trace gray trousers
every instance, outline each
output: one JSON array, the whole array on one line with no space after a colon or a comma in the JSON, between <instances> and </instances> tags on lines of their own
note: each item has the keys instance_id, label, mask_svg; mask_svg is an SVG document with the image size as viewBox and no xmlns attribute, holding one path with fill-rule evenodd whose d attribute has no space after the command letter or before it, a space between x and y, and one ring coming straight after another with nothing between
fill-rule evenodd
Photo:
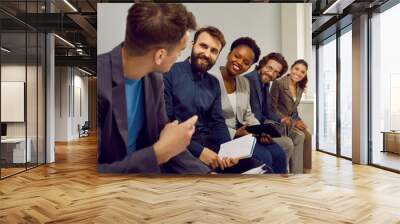
<instances>
[{"instance_id":1,"label":"gray trousers","mask_svg":"<svg viewBox=\"0 0 400 224\"><path fill-rule=\"evenodd\" d=\"M279 145L280 146L281 146L285 153L286 155L288 165L290 160L291 160L294 150L294 146L291 138L290 138L286 136L284 136L277 138L273 138L273 141Z\"/></svg>"},{"instance_id":2,"label":"gray trousers","mask_svg":"<svg viewBox=\"0 0 400 224\"><path fill-rule=\"evenodd\" d=\"M289 164L290 164L290 172L293 173L303 173L304 171L303 166L304 156L304 144L305 136L303 132L295 128L294 128L289 132L289 136L293 143L294 148L292 157Z\"/></svg>"}]
</instances>

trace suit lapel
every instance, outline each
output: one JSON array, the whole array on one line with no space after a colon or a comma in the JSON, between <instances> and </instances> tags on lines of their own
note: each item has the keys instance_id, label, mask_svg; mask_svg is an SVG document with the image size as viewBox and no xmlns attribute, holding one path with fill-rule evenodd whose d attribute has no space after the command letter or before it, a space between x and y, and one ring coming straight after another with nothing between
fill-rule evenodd
<instances>
[{"instance_id":1,"label":"suit lapel","mask_svg":"<svg viewBox=\"0 0 400 224\"><path fill-rule=\"evenodd\" d=\"M147 75L143 77L143 85L144 91L143 89L144 105L144 113L146 124L143 128L145 128L147 136L151 139L155 139L158 137L153 135L159 132L160 131L154 129L158 128L154 125L157 120L158 122L158 118L155 117L156 112L155 114L156 105L153 88L152 87L152 83L151 79L149 75Z\"/></svg>"},{"instance_id":2,"label":"suit lapel","mask_svg":"<svg viewBox=\"0 0 400 224\"><path fill-rule=\"evenodd\" d=\"M125 145L127 145L128 132L127 121L127 110L126 106L125 85L125 81L122 66L121 48L122 44L114 49L111 53L111 62L112 82L113 80L112 87L112 99L114 119L115 119L117 124L117 128L124 141Z\"/></svg>"},{"instance_id":3,"label":"suit lapel","mask_svg":"<svg viewBox=\"0 0 400 224\"><path fill-rule=\"evenodd\" d=\"M236 86L236 109L237 117L236 115L237 120L241 123L243 123L244 120L243 111L244 106L243 105L246 101L243 96L243 88L244 88L241 81L239 77L237 77L235 78Z\"/></svg>"},{"instance_id":4,"label":"suit lapel","mask_svg":"<svg viewBox=\"0 0 400 224\"><path fill-rule=\"evenodd\" d=\"M296 97L295 107L297 107L297 106L300 102L303 92L303 88L302 90L299 86L297 86Z\"/></svg>"},{"instance_id":5,"label":"suit lapel","mask_svg":"<svg viewBox=\"0 0 400 224\"><path fill-rule=\"evenodd\" d=\"M286 75L283 79L283 85L285 94L288 95L288 96L291 100L294 104L294 102L293 98L290 92L289 85L289 75Z\"/></svg>"},{"instance_id":6,"label":"suit lapel","mask_svg":"<svg viewBox=\"0 0 400 224\"><path fill-rule=\"evenodd\" d=\"M263 96L261 82L260 78L259 77L258 72L255 70L253 71L254 75L255 84L256 92L258 97L260 108L262 107L263 99L264 101Z\"/></svg>"},{"instance_id":7,"label":"suit lapel","mask_svg":"<svg viewBox=\"0 0 400 224\"><path fill-rule=\"evenodd\" d=\"M224 68L222 65L220 68L220 73L218 73L217 72L216 77L219 81L221 92L221 101L226 102L229 106L230 112L226 111L226 115L227 114L231 116L235 116L234 113L234 109L229 99L227 91L225 87L224 80L223 81L222 71Z\"/></svg>"}]
</instances>

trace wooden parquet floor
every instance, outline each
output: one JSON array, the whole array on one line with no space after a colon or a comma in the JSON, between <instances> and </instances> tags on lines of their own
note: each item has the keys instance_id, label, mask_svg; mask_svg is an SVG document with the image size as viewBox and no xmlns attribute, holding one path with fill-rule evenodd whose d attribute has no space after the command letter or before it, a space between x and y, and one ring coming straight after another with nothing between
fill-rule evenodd
<instances>
[{"instance_id":1,"label":"wooden parquet floor","mask_svg":"<svg viewBox=\"0 0 400 224\"><path fill-rule=\"evenodd\" d=\"M56 163L39 167L21 174L0 181L0 223L224 223L372 223L400 223L400 175L368 166L352 165L351 162L318 152L314 152L313 169L310 174L283 176L278 175L258 176L151 176L119 175L101 175L96 172L96 140L92 137L65 144L56 144Z\"/></svg>"}]
</instances>

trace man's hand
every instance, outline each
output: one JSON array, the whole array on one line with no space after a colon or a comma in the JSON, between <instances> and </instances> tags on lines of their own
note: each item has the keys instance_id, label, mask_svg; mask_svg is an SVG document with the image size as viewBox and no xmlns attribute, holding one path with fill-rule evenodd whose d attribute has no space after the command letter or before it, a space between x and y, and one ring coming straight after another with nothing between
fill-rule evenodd
<instances>
[{"instance_id":1,"label":"man's hand","mask_svg":"<svg viewBox=\"0 0 400 224\"><path fill-rule=\"evenodd\" d=\"M270 144L272 141L272 137L270 135L266 134L262 134L259 138L259 141L264 144Z\"/></svg>"},{"instance_id":2,"label":"man's hand","mask_svg":"<svg viewBox=\"0 0 400 224\"><path fill-rule=\"evenodd\" d=\"M249 134L246 130L245 128L249 126L248 124L244 124L244 125L237 129L235 134L235 138L244 136Z\"/></svg>"},{"instance_id":3,"label":"man's hand","mask_svg":"<svg viewBox=\"0 0 400 224\"><path fill-rule=\"evenodd\" d=\"M238 158L232 158L224 157L222 160L223 167L222 165L221 168L223 171L224 169L225 168L226 168L234 166L234 165L238 164L239 160Z\"/></svg>"},{"instance_id":4,"label":"man's hand","mask_svg":"<svg viewBox=\"0 0 400 224\"><path fill-rule=\"evenodd\" d=\"M292 122L292 119L288 116L286 117L285 117L281 119L281 123L285 125L286 126L290 126Z\"/></svg>"},{"instance_id":5,"label":"man's hand","mask_svg":"<svg viewBox=\"0 0 400 224\"><path fill-rule=\"evenodd\" d=\"M213 169L215 169L218 167L223 167L222 161L221 160L215 152L210 149L206 147L205 147L199 157L200 160L205 164Z\"/></svg>"},{"instance_id":6,"label":"man's hand","mask_svg":"<svg viewBox=\"0 0 400 224\"><path fill-rule=\"evenodd\" d=\"M307 125L301 120L297 120L295 124L295 127L300 130L303 130L307 128Z\"/></svg>"},{"instance_id":7,"label":"man's hand","mask_svg":"<svg viewBox=\"0 0 400 224\"><path fill-rule=\"evenodd\" d=\"M184 151L190 142L192 136L195 131L195 125L197 121L198 117L194 116L183 122L180 124L176 121L167 124L163 129L160 134L160 138L153 146L156 155L157 161L159 165L165 163L171 158L179 154Z\"/></svg>"}]
</instances>

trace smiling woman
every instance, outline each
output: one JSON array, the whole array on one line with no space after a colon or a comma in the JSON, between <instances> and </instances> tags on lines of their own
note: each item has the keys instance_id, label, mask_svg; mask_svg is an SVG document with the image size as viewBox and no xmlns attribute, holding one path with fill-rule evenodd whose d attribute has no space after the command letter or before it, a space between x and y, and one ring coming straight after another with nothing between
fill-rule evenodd
<instances>
[{"instance_id":1,"label":"smiling woman","mask_svg":"<svg viewBox=\"0 0 400 224\"><path fill-rule=\"evenodd\" d=\"M303 147L299 147L303 151L294 151L299 158L296 161L300 162L293 165L294 169L303 170L302 168L311 169L311 145L312 137L310 133L310 127L307 126L301 118L298 111L298 107L305 89L307 82L308 63L303 59L299 59L292 64L289 74L273 82L271 87L272 107L274 112L279 118L282 124L285 125L286 132L285 134L291 138L295 142L299 141L304 142ZM302 140L296 140L300 136Z\"/></svg>"},{"instance_id":2,"label":"smiling woman","mask_svg":"<svg viewBox=\"0 0 400 224\"><path fill-rule=\"evenodd\" d=\"M225 66L220 67L220 73L214 76L219 80L219 84L221 89L221 95L222 113L232 139L242 137L249 134L245 129L248 125L257 125L259 122L251 111L250 102L250 86L248 80L240 75L248 71L251 65L258 61L260 54L260 49L254 40L248 37L243 37L235 40L232 44L227 57L227 61ZM287 161L285 153L281 147L277 144L273 142L269 135L258 139L254 148L252 157L262 162L272 169L273 173L287 173L286 167Z\"/></svg>"}]
</instances>

